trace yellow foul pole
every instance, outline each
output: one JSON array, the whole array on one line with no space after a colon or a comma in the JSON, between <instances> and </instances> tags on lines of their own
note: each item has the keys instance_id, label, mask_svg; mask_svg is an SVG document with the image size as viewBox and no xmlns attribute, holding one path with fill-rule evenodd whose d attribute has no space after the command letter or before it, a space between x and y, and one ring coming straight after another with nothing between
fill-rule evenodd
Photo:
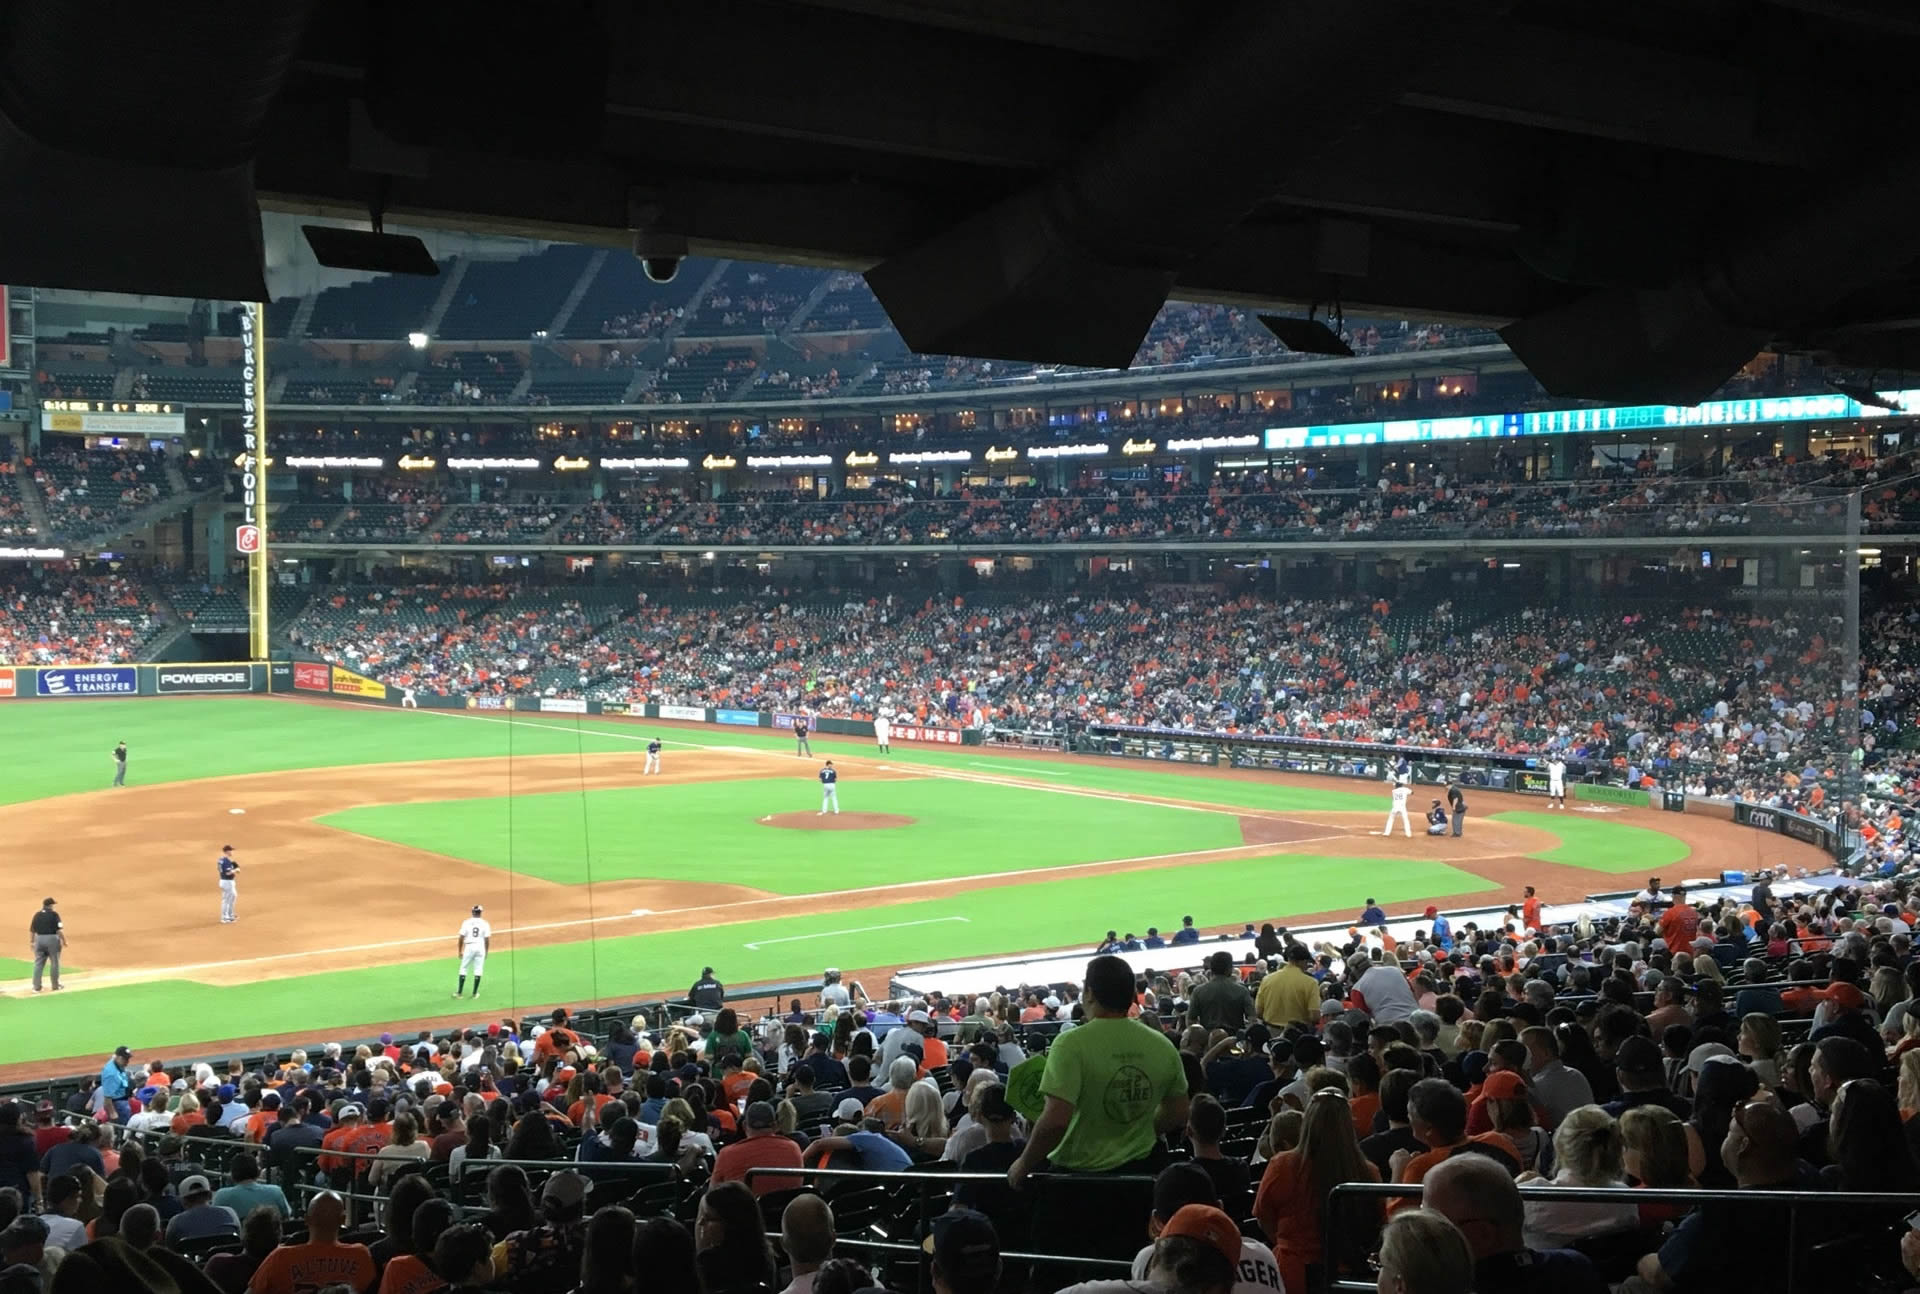
<instances>
[{"instance_id":1,"label":"yellow foul pole","mask_svg":"<svg viewBox=\"0 0 1920 1294\"><path fill-rule=\"evenodd\" d=\"M241 313L243 438L242 485L242 516L235 532L235 549L248 558L249 654L253 660L267 660L270 648L269 600L271 569L267 540L267 379L264 350L264 308L261 303L246 303Z\"/></svg>"}]
</instances>

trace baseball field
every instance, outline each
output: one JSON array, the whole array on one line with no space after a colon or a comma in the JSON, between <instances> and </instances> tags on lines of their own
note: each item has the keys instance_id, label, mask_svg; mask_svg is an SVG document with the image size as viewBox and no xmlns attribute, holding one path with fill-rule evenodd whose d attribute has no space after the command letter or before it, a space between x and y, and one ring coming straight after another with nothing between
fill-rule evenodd
<instances>
[{"instance_id":1,"label":"baseball field","mask_svg":"<svg viewBox=\"0 0 1920 1294\"><path fill-rule=\"evenodd\" d=\"M1387 798L1364 782L957 748L896 747L880 756L869 742L815 737L816 759L797 758L787 733L558 715L410 710L263 697L10 702L0 718L11 774L0 787L0 872L19 936L0 963L0 1015L8 1021L0 1081L75 1069L125 1043L150 1056L492 1019L541 1007L681 994L708 964L729 987L806 977L838 964L876 990L893 967L944 960L1087 947L1109 929L1174 928L1188 914L1204 929L1353 915L1368 896L1398 911L1429 901L1456 908L1512 900L1530 883L1550 902L1623 887L1647 873L1702 875L1733 867L1822 865L1814 848L1705 817L1599 805L1548 813L1539 799L1476 791L1464 838L1378 837ZM26 921L45 895L57 898L69 937L64 992L30 992ZM481 999L454 1003L457 923L481 903L495 931ZM221 925L215 859L227 843L241 864L237 923ZM840 816L820 816L817 769L829 757L840 770ZM121 739L130 747L128 786L112 788L109 751ZM645 742L664 738L663 773L643 777Z\"/></svg>"}]
</instances>

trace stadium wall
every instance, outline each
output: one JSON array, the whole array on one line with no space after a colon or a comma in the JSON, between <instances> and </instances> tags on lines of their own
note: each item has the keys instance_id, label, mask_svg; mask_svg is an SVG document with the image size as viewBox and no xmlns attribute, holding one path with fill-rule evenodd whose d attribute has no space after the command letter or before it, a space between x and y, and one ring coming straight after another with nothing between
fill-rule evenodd
<instances>
[{"instance_id":1,"label":"stadium wall","mask_svg":"<svg viewBox=\"0 0 1920 1294\"><path fill-rule=\"evenodd\" d=\"M44 700L263 693L269 689L271 665L261 662L225 662L35 666L31 665L0 666L0 700Z\"/></svg>"}]
</instances>

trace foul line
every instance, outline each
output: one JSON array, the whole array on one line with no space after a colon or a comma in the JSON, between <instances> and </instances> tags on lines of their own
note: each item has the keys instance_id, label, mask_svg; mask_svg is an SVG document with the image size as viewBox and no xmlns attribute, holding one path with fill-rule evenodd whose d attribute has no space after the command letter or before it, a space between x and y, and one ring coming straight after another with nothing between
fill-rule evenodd
<instances>
[{"instance_id":1,"label":"foul line","mask_svg":"<svg viewBox=\"0 0 1920 1294\"><path fill-rule=\"evenodd\" d=\"M944 917L805 934L747 943L743 945L746 949L757 951L763 947L775 944L866 933L885 930L915 927L946 923L970 923L970 919L962 916Z\"/></svg>"}]
</instances>

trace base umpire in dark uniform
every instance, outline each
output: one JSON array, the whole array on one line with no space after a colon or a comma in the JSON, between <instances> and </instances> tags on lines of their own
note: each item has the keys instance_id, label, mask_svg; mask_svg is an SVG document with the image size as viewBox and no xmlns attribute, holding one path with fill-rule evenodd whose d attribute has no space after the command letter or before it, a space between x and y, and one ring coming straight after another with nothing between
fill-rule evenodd
<instances>
[{"instance_id":1,"label":"base umpire in dark uniform","mask_svg":"<svg viewBox=\"0 0 1920 1294\"><path fill-rule=\"evenodd\" d=\"M52 987L54 991L60 990L60 956L66 944L62 921L55 909L55 898L49 897L43 900L42 908L33 915L30 924L30 945L33 957L32 990L37 993L42 991L43 970L50 962Z\"/></svg>"}]
</instances>

